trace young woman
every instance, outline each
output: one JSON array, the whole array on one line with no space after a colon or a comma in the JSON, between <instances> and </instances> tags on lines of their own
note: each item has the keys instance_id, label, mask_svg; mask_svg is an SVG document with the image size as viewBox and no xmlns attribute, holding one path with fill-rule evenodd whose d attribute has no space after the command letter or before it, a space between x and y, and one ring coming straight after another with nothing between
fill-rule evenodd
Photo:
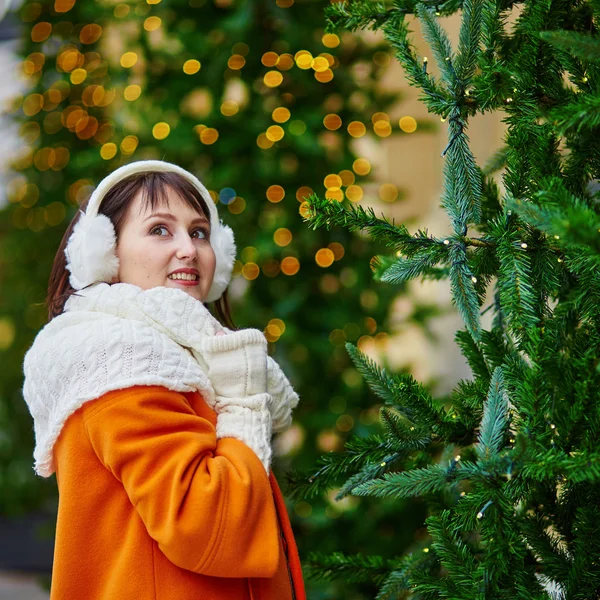
<instances>
[{"instance_id":1,"label":"young woman","mask_svg":"<svg viewBox=\"0 0 600 600\"><path fill-rule=\"evenodd\" d=\"M138 161L119 168L102 181L68 227L54 262L48 293L49 320L25 355L23 395L33 416L36 440L34 470L45 478L56 472L59 503L50 600L306 600L300 562L282 495L271 469L271 434L288 428L299 398L277 364L268 356L265 336L256 329L233 330L226 294L235 256L233 232L219 220L215 203L197 178L180 167L161 161ZM207 310L206 302L214 302L218 320Z\"/></svg>"}]
</instances>

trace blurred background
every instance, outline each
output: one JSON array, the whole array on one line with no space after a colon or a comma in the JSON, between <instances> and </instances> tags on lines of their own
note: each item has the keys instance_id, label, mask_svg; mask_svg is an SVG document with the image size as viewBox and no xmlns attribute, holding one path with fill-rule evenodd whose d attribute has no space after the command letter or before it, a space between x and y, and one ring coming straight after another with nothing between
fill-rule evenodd
<instances>
[{"instance_id":1,"label":"blurred background","mask_svg":"<svg viewBox=\"0 0 600 600\"><path fill-rule=\"evenodd\" d=\"M400 288L372 281L370 259L386 251L358 232L311 230L303 223L304 198L313 192L331 199L373 208L375 213L440 236L450 229L445 213L439 208L446 124L426 112L386 43L370 31L339 36L325 33L324 0L58 0L42 2L0 0L0 399L0 599L48 599L58 498L55 476L44 480L33 473L33 423L22 395L22 359L37 333L47 322L46 291L51 265L63 233L79 206L107 173L132 160L163 159L192 171L205 183L225 222L233 228L239 250L230 291L235 325L263 329L273 353L301 397L291 429L275 437L274 471L285 495L285 472L294 469L314 469L319 455L342 450L345 439L379 432L379 404L350 361L343 344L350 340L380 364L398 372L407 371L442 395L471 374L453 340L461 321L451 304L448 282L413 282ZM336 490L312 501L287 501L301 559L311 551L398 555L423 535L424 510L419 501L390 502L351 497L335 502ZM506 127L497 115L479 115L471 120L468 132L475 157L482 167L500 145ZM310 600L373 598L376 587L305 580ZM414 43L421 57L429 54L416 21L412 20ZM459 16L441 20L454 42L458 36Z\"/></svg>"}]
</instances>

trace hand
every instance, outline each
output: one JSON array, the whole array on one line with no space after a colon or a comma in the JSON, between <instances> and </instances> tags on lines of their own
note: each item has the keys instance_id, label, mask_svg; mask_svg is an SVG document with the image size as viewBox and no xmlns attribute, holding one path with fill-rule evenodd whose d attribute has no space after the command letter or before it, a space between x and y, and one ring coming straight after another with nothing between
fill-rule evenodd
<instances>
[{"instance_id":1,"label":"hand","mask_svg":"<svg viewBox=\"0 0 600 600\"><path fill-rule=\"evenodd\" d=\"M223 335L204 336L195 349L202 358L206 366L207 374L213 386L216 395L231 398L239 398L267 392L267 341L262 332L256 329L249 328L230 332Z\"/></svg>"}]
</instances>

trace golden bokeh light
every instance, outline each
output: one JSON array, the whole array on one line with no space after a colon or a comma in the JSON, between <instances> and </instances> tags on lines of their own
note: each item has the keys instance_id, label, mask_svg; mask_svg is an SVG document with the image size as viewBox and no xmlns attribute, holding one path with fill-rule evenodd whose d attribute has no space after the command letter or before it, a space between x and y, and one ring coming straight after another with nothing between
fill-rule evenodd
<instances>
[{"instance_id":1,"label":"golden bokeh light","mask_svg":"<svg viewBox=\"0 0 600 600\"><path fill-rule=\"evenodd\" d=\"M282 123L288 121L291 115L289 109L283 107L279 107L274 109L272 113L272 119L277 122Z\"/></svg>"},{"instance_id":2,"label":"golden bokeh light","mask_svg":"<svg viewBox=\"0 0 600 600\"><path fill-rule=\"evenodd\" d=\"M300 69L307 70L311 68L313 61L313 56L309 51L305 50L299 50L294 57L296 64Z\"/></svg>"},{"instance_id":3,"label":"golden bokeh light","mask_svg":"<svg viewBox=\"0 0 600 600\"><path fill-rule=\"evenodd\" d=\"M358 138L363 136L366 132L366 127L362 122L358 121L352 121L347 128L349 134L353 137Z\"/></svg>"},{"instance_id":4,"label":"golden bokeh light","mask_svg":"<svg viewBox=\"0 0 600 600\"><path fill-rule=\"evenodd\" d=\"M58 13L63 13L67 12L72 9L75 4L75 0L55 0L54 6L54 10Z\"/></svg>"},{"instance_id":5,"label":"golden bokeh light","mask_svg":"<svg viewBox=\"0 0 600 600\"><path fill-rule=\"evenodd\" d=\"M304 202L306 197L308 197L313 194L313 190L310 187L306 186L302 186L297 190L296 195L296 199L300 202Z\"/></svg>"},{"instance_id":6,"label":"golden bokeh light","mask_svg":"<svg viewBox=\"0 0 600 600\"><path fill-rule=\"evenodd\" d=\"M388 121L382 120L378 120L374 125L374 132L380 137L387 137L391 135L392 129L391 125Z\"/></svg>"},{"instance_id":7,"label":"golden bokeh light","mask_svg":"<svg viewBox=\"0 0 600 600\"><path fill-rule=\"evenodd\" d=\"M233 54L228 60L228 67L233 70L239 70L243 68L247 60L242 55L238 54Z\"/></svg>"},{"instance_id":8,"label":"golden bokeh light","mask_svg":"<svg viewBox=\"0 0 600 600\"><path fill-rule=\"evenodd\" d=\"M365 158L357 158L353 163L352 168L356 174L363 176L367 175L370 172L371 168L370 162Z\"/></svg>"},{"instance_id":9,"label":"golden bokeh light","mask_svg":"<svg viewBox=\"0 0 600 600\"><path fill-rule=\"evenodd\" d=\"M385 202L394 202L398 197L399 193L398 189L396 185L389 183L387 183L380 186L379 191L379 195L381 199Z\"/></svg>"},{"instance_id":10,"label":"golden bokeh light","mask_svg":"<svg viewBox=\"0 0 600 600\"><path fill-rule=\"evenodd\" d=\"M327 188L340 188L342 185L342 180L340 176L335 174L328 174L324 179L324 186Z\"/></svg>"},{"instance_id":11,"label":"golden bokeh light","mask_svg":"<svg viewBox=\"0 0 600 600\"><path fill-rule=\"evenodd\" d=\"M151 16L146 18L144 22L143 27L146 31L154 31L160 28L162 24L161 18L156 16Z\"/></svg>"},{"instance_id":12,"label":"golden bokeh light","mask_svg":"<svg viewBox=\"0 0 600 600\"><path fill-rule=\"evenodd\" d=\"M328 33L328 34L323 35L322 40L323 45L329 48L333 48L337 47L340 43L340 39L336 34L332 34Z\"/></svg>"},{"instance_id":13,"label":"golden bokeh light","mask_svg":"<svg viewBox=\"0 0 600 600\"><path fill-rule=\"evenodd\" d=\"M49 37L52 32L52 25L48 22L40 22L33 26L31 33L31 38L33 42L43 42Z\"/></svg>"},{"instance_id":14,"label":"golden bokeh light","mask_svg":"<svg viewBox=\"0 0 600 600\"><path fill-rule=\"evenodd\" d=\"M284 137L284 131L282 127L278 125L271 125L266 131L266 137L270 140L274 142L279 141Z\"/></svg>"},{"instance_id":15,"label":"golden bokeh light","mask_svg":"<svg viewBox=\"0 0 600 600\"><path fill-rule=\"evenodd\" d=\"M138 55L134 52L127 52L122 55L120 59L120 63L123 68L131 68L137 63L138 59Z\"/></svg>"},{"instance_id":16,"label":"golden bokeh light","mask_svg":"<svg viewBox=\"0 0 600 600\"><path fill-rule=\"evenodd\" d=\"M288 53L284 53L279 56L276 64L277 68L283 71L286 71L292 68L294 64L294 57Z\"/></svg>"},{"instance_id":17,"label":"golden bokeh light","mask_svg":"<svg viewBox=\"0 0 600 600\"><path fill-rule=\"evenodd\" d=\"M170 133L170 127L168 123L164 122L158 122L153 126L152 130L152 134L155 139L161 140L166 138Z\"/></svg>"},{"instance_id":18,"label":"golden bokeh light","mask_svg":"<svg viewBox=\"0 0 600 600\"><path fill-rule=\"evenodd\" d=\"M257 264L253 262L249 262L244 264L242 268L242 275L245 279L250 280L255 280L258 276L260 274L260 270Z\"/></svg>"},{"instance_id":19,"label":"golden bokeh light","mask_svg":"<svg viewBox=\"0 0 600 600\"><path fill-rule=\"evenodd\" d=\"M383 67L389 65L391 61L391 57L389 53L381 51L376 51L373 56L373 62L377 65Z\"/></svg>"},{"instance_id":20,"label":"golden bokeh light","mask_svg":"<svg viewBox=\"0 0 600 600\"><path fill-rule=\"evenodd\" d=\"M86 79L87 75L87 71L81 68L77 68L71 72L70 78L71 84L77 85L81 83Z\"/></svg>"},{"instance_id":21,"label":"golden bokeh light","mask_svg":"<svg viewBox=\"0 0 600 600\"><path fill-rule=\"evenodd\" d=\"M25 97L22 107L23 112L27 116L32 116L36 114L42 110L44 99L42 95L37 93L32 93Z\"/></svg>"},{"instance_id":22,"label":"golden bokeh light","mask_svg":"<svg viewBox=\"0 0 600 600\"><path fill-rule=\"evenodd\" d=\"M69 72L78 67L82 66L84 63L84 56L75 48L70 47L61 52L56 59L57 70L65 72Z\"/></svg>"},{"instance_id":23,"label":"golden bokeh light","mask_svg":"<svg viewBox=\"0 0 600 600\"><path fill-rule=\"evenodd\" d=\"M334 254L332 250L328 248L320 248L317 252L315 256L315 261L317 265L323 268L329 267L333 263L335 259Z\"/></svg>"},{"instance_id":24,"label":"golden bokeh light","mask_svg":"<svg viewBox=\"0 0 600 600\"><path fill-rule=\"evenodd\" d=\"M285 196L285 191L283 187L279 185L271 185L266 192L266 196L269 201L273 203L277 203L281 201Z\"/></svg>"},{"instance_id":25,"label":"golden bokeh light","mask_svg":"<svg viewBox=\"0 0 600 600\"><path fill-rule=\"evenodd\" d=\"M342 124L341 118L336 114L329 114L324 117L323 122L324 126L329 130L336 130L340 128Z\"/></svg>"},{"instance_id":26,"label":"golden bokeh light","mask_svg":"<svg viewBox=\"0 0 600 600\"><path fill-rule=\"evenodd\" d=\"M246 206L246 202L244 198L237 195L234 200L227 205L228 209L231 214L241 214L245 210Z\"/></svg>"},{"instance_id":27,"label":"golden bokeh light","mask_svg":"<svg viewBox=\"0 0 600 600\"><path fill-rule=\"evenodd\" d=\"M183 65L183 72L190 75L196 73L200 70L201 66L201 62L195 59L191 59L186 61Z\"/></svg>"},{"instance_id":28,"label":"golden bokeh light","mask_svg":"<svg viewBox=\"0 0 600 600\"><path fill-rule=\"evenodd\" d=\"M215 128L205 127L200 133L200 141L206 145L210 145L216 142L219 136L218 132Z\"/></svg>"},{"instance_id":29,"label":"golden bokeh light","mask_svg":"<svg viewBox=\"0 0 600 600\"><path fill-rule=\"evenodd\" d=\"M275 143L270 140L269 140L265 134L266 133L261 133L257 138L257 145L262 149L266 149L271 148L274 144Z\"/></svg>"},{"instance_id":30,"label":"golden bokeh light","mask_svg":"<svg viewBox=\"0 0 600 600\"><path fill-rule=\"evenodd\" d=\"M239 106L236 101L227 100L222 103L220 110L224 116L232 116L236 114L239 110Z\"/></svg>"},{"instance_id":31,"label":"golden bokeh light","mask_svg":"<svg viewBox=\"0 0 600 600\"><path fill-rule=\"evenodd\" d=\"M329 68L326 69L320 72L315 72L314 76L316 80L322 83L326 83L332 80L334 76L333 71Z\"/></svg>"},{"instance_id":32,"label":"golden bokeh light","mask_svg":"<svg viewBox=\"0 0 600 600\"><path fill-rule=\"evenodd\" d=\"M333 253L334 257L335 258L333 259L337 261L344 257L345 251L344 247L340 243L336 242L333 242L328 245L328 247Z\"/></svg>"},{"instance_id":33,"label":"golden bokeh light","mask_svg":"<svg viewBox=\"0 0 600 600\"><path fill-rule=\"evenodd\" d=\"M300 268L300 264L297 258L290 256L284 258L281 262L281 271L286 275L290 276L294 275L298 272Z\"/></svg>"},{"instance_id":34,"label":"golden bokeh light","mask_svg":"<svg viewBox=\"0 0 600 600\"><path fill-rule=\"evenodd\" d=\"M279 57L277 53L270 51L263 54L261 58L261 63L265 66L270 68L276 66Z\"/></svg>"},{"instance_id":35,"label":"golden bokeh light","mask_svg":"<svg viewBox=\"0 0 600 600\"><path fill-rule=\"evenodd\" d=\"M110 160L116 155L117 151L117 147L115 143L110 142L103 145L100 149L100 153L101 157L105 160Z\"/></svg>"},{"instance_id":36,"label":"golden bokeh light","mask_svg":"<svg viewBox=\"0 0 600 600\"><path fill-rule=\"evenodd\" d=\"M413 117L409 116L403 116L399 121L399 125L400 129L406 133L410 133L414 132L417 128L417 122Z\"/></svg>"},{"instance_id":37,"label":"golden bokeh light","mask_svg":"<svg viewBox=\"0 0 600 600\"><path fill-rule=\"evenodd\" d=\"M122 141L120 145L120 150L122 154L126 155L130 155L134 153L137 148L139 142L138 138L134 135L127 135Z\"/></svg>"},{"instance_id":38,"label":"golden bokeh light","mask_svg":"<svg viewBox=\"0 0 600 600\"><path fill-rule=\"evenodd\" d=\"M249 262L257 262L259 257L259 253L256 247L250 246L246 246L248 247L243 248L240 254L242 261L246 263Z\"/></svg>"},{"instance_id":39,"label":"golden bokeh light","mask_svg":"<svg viewBox=\"0 0 600 600\"><path fill-rule=\"evenodd\" d=\"M342 201L344 197L344 192L340 189L342 188L335 187L333 188L328 188L326 191L325 195L326 199L333 200L340 202Z\"/></svg>"},{"instance_id":40,"label":"golden bokeh light","mask_svg":"<svg viewBox=\"0 0 600 600\"><path fill-rule=\"evenodd\" d=\"M308 201L305 201L300 204L299 209L299 214L305 219L306 219L310 216L311 212Z\"/></svg>"},{"instance_id":41,"label":"golden bokeh light","mask_svg":"<svg viewBox=\"0 0 600 600\"><path fill-rule=\"evenodd\" d=\"M352 202L358 202L362 199L363 195L363 191L361 187L357 185L350 185L346 190L346 197Z\"/></svg>"},{"instance_id":42,"label":"golden bokeh light","mask_svg":"<svg viewBox=\"0 0 600 600\"><path fill-rule=\"evenodd\" d=\"M119 4L114 8L113 13L116 18L123 18L129 14L130 10L131 10L129 5L125 4Z\"/></svg>"},{"instance_id":43,"label":"golden bokeh light","mask_svg":"<svg viewBox=\"0 0 600 600\"><path fill-rule=\"evenodd\" d=\"M342 182L342 185L347 187L348 186L352 185L355 181L355 177L353 172L349 170L342 170L339 174L340 177Z\"/></svg>"},{"instance_id":44,"label":"golden bokeh light","mask_svg":"<svg viewBox=\"0 0 600 600\"><path fill-rule=\"evenodd\" d=\"M284 247L290 244L292 240L292 234L290 230L286 228L279 228L274 232L273 239L276 244L281 247Z\"/></svg>"},{"instance_id":45,"label":"golden bokeh light","mask_svg":"<svg viewBox=\"0 0 600 600\"><path fill-rule=\"evenodd\" d=\"M288 8L292 6L294 4L294 0L276 0L276 5L281 8Z\"/></svg>"},{"instance_id":46,"label":"golden bokeh light","mask_svg":"<svg viewBox=\"0 0 600 600\"><path fill-rule=\"evenodd\" d=\"M31 75L41 70L45 62L45 54L38 52L31 53L23 62L22 65L23 73L26 75Z\"/></svg>"},{"instance_id":47,"label":"golden bokeh light","mask_svg":"<svg viewBox=\"0 0 600 600\"><path fill-rule=\"evenodd\" d=\"M283 80L283 76L280 72L276 71L268 71L264 76L263 80L266 86L271 87L276 87L281 84Z\"/></svg>"},{"instance_id":48,"label":"golden bokeh light","mask_svg":"<svg viewBox=\"0 0 600 600\"><path fill-rule=\"evenodd\" d=\"M133 84L126 87L124 91L124 96L125 100L129 101L133 101L140 97L141 92L141 88L138 84Z\"/></svg>"},{"instance_id":49,"label":"golden bokeh light","mask_svg":"<svg viewBox=\"0 0 600 600\"><path fill-rule=\"evenodd\" d=\"M372 115L371 120L374 125L379 121L385 121L389 122L390 118L388 114L384 112L377 112Z\"/></svg>"},{"instance_id":50,"label":"golden bokeh light","mask_svg":"<svg viewBox=\"0 0 600 600\"><path fill-rule=\"evenodd\" d=\"M312 64L312 67L314 71L320 72L324 71L328 69L330 65L328 59L322 56L317 56L314 60Z\"/></svg>"},{"instance_id":51,"label":"golden bokeh light","mask_svg":"<svg viewBox=\"0 0 600 600\"><path fill-rule=\"evenodd\" d=\"M98 41L101 36L103 31L101 26L97 24L93 23L92 24L88 24L83 27L80 32L79 38L82 44L92 44Z\"/></svg>"}]
</instances>

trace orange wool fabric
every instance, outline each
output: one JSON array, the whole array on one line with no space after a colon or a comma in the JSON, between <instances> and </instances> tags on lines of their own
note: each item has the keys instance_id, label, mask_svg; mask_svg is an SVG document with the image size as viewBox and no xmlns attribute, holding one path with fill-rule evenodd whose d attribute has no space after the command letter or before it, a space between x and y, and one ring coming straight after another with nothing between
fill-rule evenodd
<instances>
[{"instance_id":1,"label":"orange wool fabric","mask_svg":"<svg viewBox=\"0 0 600 600\"><path fill-rule=\"evenodd\" d=\"M272 470L268 476L260 460L250 448L236 438L215 438L216 413L206 404L199 392L176 392L161 386L138 386L112 391L86 403L69 416L55 445L54 456L59 493L59 505L50 600L294 600L306 600L300 561L285 504Z\"/></svg>"}]
</instances>

